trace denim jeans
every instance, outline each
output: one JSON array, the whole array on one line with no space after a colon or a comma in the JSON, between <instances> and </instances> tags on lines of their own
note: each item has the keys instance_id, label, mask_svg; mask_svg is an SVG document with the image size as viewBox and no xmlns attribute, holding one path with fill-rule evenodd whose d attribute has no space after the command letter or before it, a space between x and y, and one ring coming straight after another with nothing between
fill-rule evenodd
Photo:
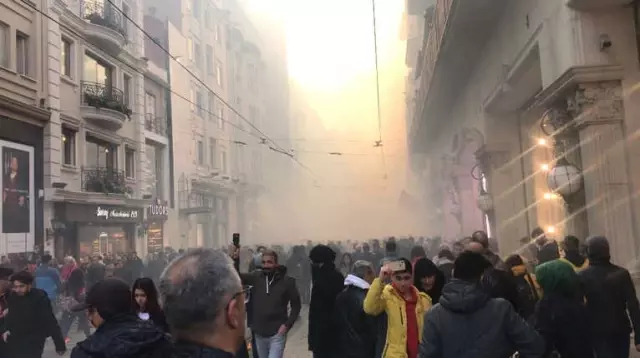
<instances>
[{"instance_id":1,"label":"denim jeans","mask_svg":"<svg viewBox=\"0 0 640 358\"><path fill-rule=\"evenodd\" d=\"M285 347L286 341L286 335L281 335L277 334L270 337L264 337L257 335L255 335L256 348L258 353L259 358L282 358L284 354Z\"/></svg>"},{"instance_id":2,"label":"denim jeans","mask_svg":"<svg viewBox=\"0 0 640 358\"><path fill-rule=\"evenodd\" d=\"M65 311L62 315L60 322L60 326L63 337L68 337L69 332L74 321L78 318L78 328L83 330L83 331L87 337L91 334L88 318L84 312L73 312Z\"/></svg>"}]
</instances>

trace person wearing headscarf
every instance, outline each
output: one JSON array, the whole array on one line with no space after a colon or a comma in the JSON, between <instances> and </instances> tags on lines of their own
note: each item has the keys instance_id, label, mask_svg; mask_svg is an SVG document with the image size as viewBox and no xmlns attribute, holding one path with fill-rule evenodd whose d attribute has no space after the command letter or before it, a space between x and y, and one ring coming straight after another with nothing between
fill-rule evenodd
<instances>
[{"instance_id":1,"label":"person wearing headscarf","mask_svg":"<svg viewBox=\"0 0 640 358\"><path fill-rule=\"evenodd\" d=\"M436 265L432 261L425 257L417 259L414 264L413 275L414 285L419 291L427 294L431 299L434 305L438 302L441 295L442 289L446 283L446 279L444 273L438 269Z\"/></svg>"},{"instance_id":2,"label":"person wearing headscarf","mask_svg":"<svg viewBox=\"0 0 640 358\"><path fill-rule=\"evenodd\" d=\"M325 245L317 245L310 251L309 256L311 263L312 289L309 309L308 326L308 343L309 349L313 354L313 358L334 358L336 355L336 331L333 320L336 297L343 290L344 278L342 274L336 270L335 262L336 256L336 251Z\"/></svg>"},{"instance_id":3,"label":"person wearing headscarf","mask_svg":"<svg viewBox=\"0 0 640 358\"><path fill-rule=\"evenodd\" d=\"M534 319L536 329L545 341L545 357L550 357L555 350L563 358L593 358L593 349L590 344L590 340L586 308L580 294L580 282L572 267L565 262L559 260L555 260L539 265L536 269L536 276L544 294L536 308Z\"/></svg>"}]
</instances>

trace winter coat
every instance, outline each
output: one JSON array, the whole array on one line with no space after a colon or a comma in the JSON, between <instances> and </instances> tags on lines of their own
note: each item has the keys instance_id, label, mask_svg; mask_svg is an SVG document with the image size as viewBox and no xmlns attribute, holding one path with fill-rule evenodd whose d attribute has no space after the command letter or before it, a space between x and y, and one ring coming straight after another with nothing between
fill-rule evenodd
<instances>
[{"instance_id":1,"label":"winter coat","mask_svg":"<svg viewBox=\"0 0 640 358\"><path fill-rule=\"evenodd\" d=\"M94 334L83 341L79 342L73 349L70 358L155 358L164 357L171 348L171 344L167 335L158 327L150 321L144 321L132 314L126 314L111 318L98 327Z\"/></svg>"},{"instance_id":2,"label":"winter coat","mask_svg":"<svg viewBox=\"0 0 640 358\"><path fill-rule=\"evenodd\" d=\"M405 301L391 285L384 285L377 277L373 282L366 296L363 307L365 312L370 315L376 316L384 312L387 314L387 327L386 344L382 356L384 358L407 358L407 315ZM431 308L431 298L426 294L411 286L417 296L417 300L415 313L418 325L418 329L419 341L422 331L424 314Z\"/></svg>"},{"instance_id":3,"label":"winter coat","mask_svg":"<svg viewBox=\"0 0 640 358\"><path fill-rule=\"evenodd\" d=\"M19 296L12 293L7 296L7 306L8 312L5 318L2 332L11 332L7 344L7 349L14 354L8 356L22 356L17 352L21 352L24 347L38 347L43 346L47 337L51 337L55 345L56 349L60 351L65 350L65 343L60 328L52 310L51 303L44 291L33 287L25 296Z\"/></svg>"},{"instance_id":4,"label":"winter coat","mask_svg":"<svg viewBox=\"0 0 640 358\"><path fill-rule=\"evenodd\" d=\"M36 287L46 292L48 297L51 301L55 301L58 295L61 285L61 281L60 276L57 269L45 264L43 264L35 270L34 279Z\"/></svg>"},{"instance_id":5,"label":"winter coat","mask_svg":"<svg viewBox=\"0 0 640 358\"><path fill-rule=\"evenodd\" d=\"M565 257L560 259L562 261L567 263L571 265L575 272L579 272L583 271L587 268L589 267L589 260L585 258L581 257L575 257L577 258L569 257Z\"/></svg>"},{"instance_id":6,"label":"winter coat","mask_svg":"<svg viewBox=\"0 0 640 358\"><path fill-rule=\"evenodd\" d=\"M544 350L544 342L537 332L524 321L507 301L499 298L493 300L482 287L475 283L455 279L444 287L440 301L425 315L425 319L419 358L504 358L511 357L517 350L522 358L540 358Z\"/></svg>"},{"instance_id":7,"label":"winter coat","mask_svg":"<svg viewBox=\"0 0 640 358\"><path fill-rule=\"evenodd\" d=\"M344 289L344 277L336 270L335 265L332 263L326 263L321 267L314 267L312 270L313 283L309 311L308 340L309 350L318 354L332 354L336 349L337 334L333 320L336 297Z\"/></svg>"},{"instance_id":8,"label":"winter coat","mask_svg":"<svg viewBox=\"0 0 640 358\"><path fill-rule=\"evenodd\" d=\"M525 265L518 265L511 268L511 271L513 275L517 289L518 295L517 311L521 316L527 320L532 317L537 303L542 296L542 292L537 282L535 275L529 273Z\"/></svg>"},{"instance_id":9,"label":"winter coat","mask_svg":"<svg viewBox=\"0 0 640 358\"><path fill-rule=\"evenodd\" d=\"M589 267L578 273L581 284L587 303L587 308L592 337L604 338L611 337L628 336L631 332L631 326L637 333L640 328L640 305L637 298L635 288L629 272L625 269L611 263L607 260L597 261L590 259ZM640 334L634 334L635 345L640 344Z\"/></svg>"},{"instance_id":10,"label":"winter coat","mask_svg":"<svg viewBox=\"0 0 640 358\"><path fill-rule=\"evenodd\" d=\"M339 349L337 356L339 358L373 358L375 350L375 318L366 314L363 309L363 305L369 285L367 282L355 276L350 275L345 278L345 282L346 288L336 297L335 322L335 326L338 331Z\"/></svg>"},{"instance_id":11,"label":"winter coat","mask_svg":"<svg viewBox=\"0 0 640 358\"><path fill-rule=\"evenodd\" d=\"M287 271L286 266L278 266L273 273L267 274L263 271L259 271L248 274L241 274L243 283L252 286L251 293L251 300L249 304L251 305L252 319L251 326L254 333L263 337L270 337L276 334L281 326L284 325L289 329L293 326L299 315L301 308L301 303L299 294L296 286L295 279L286 275ZM288 312L288 305L291 305L291 313Z\"/></svg>"},{"instance_id":12,"label":"winter coat","mask_svg":"<svg viewBox=\"0 0 640 358\"><path fill-rule=\"evenodd\" d=\"M231 353L223 351L218 349L207 347L194 343L183 341L176 342L171 351L170 358L233 358L240 357Z\"/></svg>"}]
</instances>

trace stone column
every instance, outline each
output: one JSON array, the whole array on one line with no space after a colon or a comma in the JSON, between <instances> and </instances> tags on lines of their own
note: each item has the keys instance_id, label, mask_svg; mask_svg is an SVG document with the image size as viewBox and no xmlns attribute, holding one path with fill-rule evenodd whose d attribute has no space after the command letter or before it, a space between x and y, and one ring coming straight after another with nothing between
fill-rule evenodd
<instances>
[{"instance_id":1,"label":"stone column","mask_svg":"<svg viewBox=\"0 0 640 358\"><path fill-rule=\"evenodd\" d=\"M613 262L624 266L631 263L636 257L637 246L635 240L632 206L630 200L632 196L626 158L626 138L623 125L624 116L622 90L620 81L606 81L580 84L575 93L569 100L569 107L575 115L575 121L581 144L581 156L589 235L605 235L610 241Z\"/></svg>"}]
</instances>

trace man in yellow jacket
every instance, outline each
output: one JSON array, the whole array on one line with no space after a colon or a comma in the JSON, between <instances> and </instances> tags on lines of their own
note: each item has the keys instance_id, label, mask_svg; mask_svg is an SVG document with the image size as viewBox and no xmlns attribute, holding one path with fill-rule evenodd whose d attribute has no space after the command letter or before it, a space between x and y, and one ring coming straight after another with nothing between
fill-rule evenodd
<instances>
[{"instance_id":1,"label":"man in yellow jacket","mask_svg":"<svg viewBox=\"0 0 640 358\"><path fill-rule=\"evenodd\" d=\"M431 307L431 299L427 294L419 292L417 288L413 286L412 265L407 259L401 259L385 264L380 271L380 276L373 281L364 301L364 312L370 315L376 316L385 312L387 316L387 329L386 342L381 358L417 358L419 345L421 338L424 315ZM385 284L390 279L391 284Z\"/></svg>"}]
</instances>

